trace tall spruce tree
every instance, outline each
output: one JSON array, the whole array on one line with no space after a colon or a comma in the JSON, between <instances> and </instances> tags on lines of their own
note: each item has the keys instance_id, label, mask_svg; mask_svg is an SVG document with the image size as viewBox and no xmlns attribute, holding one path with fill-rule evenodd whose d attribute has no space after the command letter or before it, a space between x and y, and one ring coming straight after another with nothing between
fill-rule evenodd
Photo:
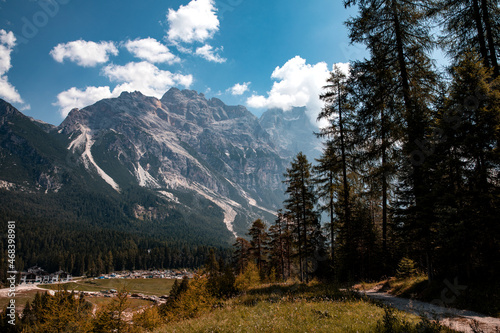
<instances>
[{"instance_id":1,"label":"tall spruce tree","mask_svg":"<svg viewBox=\"0 0 500 333\"><path fill-rule=\"evenodd\" d=\"M319 98L325 102L325 105L318 116L318 120L327 120L329 125L320 129L318 136L329 139L328 145L330 150L328 156L333 159L340 158L340 166L342 174L342 203L343 211L342 218L347 230L348 235L350 231L350 224L351 216L349 198L350 196L348 176L349 169L348 162L351 144L350 137L351 132L350 129L348 116L349 106L347 102L347 95L348 91L347 84L347 75L341 71L340 67L335 65L327 81L327 85L323 87L326 91ZM334 163L334 160L327 162Z\"/></svg>"},{"instance_id":2,"label":"tall spruce tree","mask_svg":"<svg viewBox=\"0 0 500 333\"><path fill-rule=\"evenodd\" d=\"M438 16L440 25L443 29L444 34L441 39L447 51L454 59L455 64L458 64L461 56L466 52L476 51L480 56L484 64L488 68L492 68L495 77L499 76L498 58L498 48L500 44L500 10L498 0L442 0L436 2L430 13Z\"/></svg>"},{"instance_id":3,"label":"tall spruce tree","mask_svg":"<svg viewBox=\"0 0 500 333\"><path fill-rule=\"evenodd\" d=\"M250 249L251 245L250 242L243 238L237 237L235 242L232 246L235 248L233 257L233 261L235 268L237 274L242 274L250 259Z\"/></svg>"},{"instance_id":4,"label":"tall spruce tree","mask_svg":"<svg viewBox=\"0 0 500 333\"><path fill-rule=\"evenodd\" d=\"M400 149L397 144L403 137L402 129L403 123L402 109L394 97L393 90L398 82L392 69L377 65L377 60L387 64L387 55L380 49L374 49L372 58L354 62L352 66L349 87L351 103L355 112L355 118L353 122L353 132L356 155L357 170L364 178L374 198L379 197L381 206L382 240L382 246L385 260L388 259L387 239L388 235L388 222L390 194L390 189L395 177L396 165L400 159Z\"/></svg>"},{"instance_id":5,"label":"tall spruce tree","mask_svg":"<svg viewBox=\"0 0 500 333\"><path fill-rule=\"evenodd\" d=\"M342 160L337 154L337 150L334 145L333 141L329 140L324 143L323 153L319 159L317 159L317 165L313 167L315 178L314 178L317 188L317 195L321 202L320 209L323 211L328 213L330 220L329 224L330 244L330 249L331 267L334 268L335 264L335 243L337 231L336 221L337 219L337 215L335 211L339 198L340 191L342 187L339 183L339 175L341 174L342 166Z\"/></svg>"},{"instance_id":6,"label":"tall spruce tree","mask_svg":"<svg viewBox=\"0 0 500 333\"><path fill-rule=\"evenodd\" d=\"M268 238L267 230L266 226L261 219L256 219L252 224L249 230L248 235L251 237L249 250L251 255L255 260L261 276L265 273L264 268L267 260L268 252L267 244Z\"/></svg>"},{"instance_id":7,"label":"tall spruce tree","mask_svg":"<svg viewBox=\"0 0 500 333\"><path fill-rule=\"evenodd\" d=\"M451 273L471 278L488 275L499 270L498 259L500 248L496 239L500 233L498 224L499 208L500 179L499 175L500 165L499 143L500 137L500 79L492 79L492 70L487 68L478 54L468 52L463 55L456 66L451 69L452 81L449 93L443 101L438 113L434 138L437 153L434 162L433 183L435 207L440 221L438 232L440 243L440 274Z\"/></svg>"},{"instance_id":8,"label":"tall spruce tree","mask_svg":"<svg viewBox=\"0 0 500 333\"><path fill-rule=\"evenodd\" d=\"M287 244L289 240L286 231L286 225L287 221L283 214L282 210L279 209L277 219L276 217L275 222L269 229L269 238L270 262L271 267L276 269L278 275L282 280L286 280L286 279L289 274L287 272L287 258L289 257L289 253L287 253L287 248L291 248Z\"/></svg>"},{"instance_id":9,"label":"tall spruce tree","mask_svg":"<svg viewBox=\"0 0 500 333\"><path fill-rule=\"evenodd\" d=\"M315 210L316 200L311 172L311 165L304 154L300 152L292 161L290 166L285 174L285 183L288 185L285 193L289 195L285 202L285 207L287 210L287 215L293 219L294 223L296 238L295 238L299 259L299 268L300 280L303 281L310 279L306 273L306 263L314 254L314 244L311 238L312 232L317 229L319 222L318 214Z\"/></svg>"},{"instance_id":10,"label":"tall spruce tree","mask_svg":"<svg viewBox=\"0 0 500 333\"><path fill-rule=\"evenodd\" d=\"M403 125L402 131L405 135L402 142L405 163L400 168L401 190L402 199L400 206L404 223L414 231L414 245L418 247L424 255L429 279L432 279L432 246L429 242L429 229L434 219L429 212L428 189L426 184L425 155L422 146L425 146L431 119L431 105L436 79L429 56L434 44L430 36L427 14L428 1L374 0L347 0L343 2L347 6L359 5L359 15L347 22L352 42L364 43L370 52L375 66L389 70L395 80L391 80L391 92L394 96L394 106L402 105Z\"/></svg>"}]
</instances>

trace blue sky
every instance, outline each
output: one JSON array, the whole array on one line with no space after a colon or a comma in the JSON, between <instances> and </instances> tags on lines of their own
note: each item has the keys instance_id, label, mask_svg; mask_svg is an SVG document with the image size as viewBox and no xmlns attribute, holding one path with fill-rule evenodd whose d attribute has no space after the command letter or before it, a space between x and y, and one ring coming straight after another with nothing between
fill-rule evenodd
<instances>
[{"instance_id":1,"label":"blue sky","mask_svg":"<svg viewBox=\"0 0 500 333\"><path fill-rule=\"evenodd\" d=\"M321 107L318 95L329 71L335 63L343 63L366 56L362 47L350 45L344 22L355 11L343 9L342 1L322 0L140 0L0 0L0 97L12 103L27 115L58 125L71 108L89 105L102 98L115 97L123 90L139 90L146 95L160 97L172 86L197 90L207 96L220 98L227 104L242 104L258 115L271 106L286 109L296 106L306 106L312 120Z\"/></svg>"}]
</instances>

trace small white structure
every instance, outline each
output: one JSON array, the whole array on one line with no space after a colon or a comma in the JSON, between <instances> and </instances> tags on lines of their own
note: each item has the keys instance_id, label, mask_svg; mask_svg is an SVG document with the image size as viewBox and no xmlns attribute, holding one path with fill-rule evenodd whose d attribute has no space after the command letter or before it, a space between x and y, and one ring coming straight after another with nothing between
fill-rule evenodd
<instances>
[{"instance_id":1,"label":"small white structure","mask_svg":"<svg viewBox=\"0 0 500 333\"><path fill-rule=\"evenodd\" d=\"M66 282L71 281L72 277L70 274L61 270L54 273L50 274L40 267L34 266L27 270L27 272L22 272L21 275L20 283L47 283Z\"/></svg>"}]
</instances>

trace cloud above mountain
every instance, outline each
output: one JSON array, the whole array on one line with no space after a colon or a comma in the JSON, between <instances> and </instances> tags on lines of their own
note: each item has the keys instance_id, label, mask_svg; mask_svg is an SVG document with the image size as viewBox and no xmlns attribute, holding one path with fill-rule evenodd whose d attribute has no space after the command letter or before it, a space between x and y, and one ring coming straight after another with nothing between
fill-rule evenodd
<instances>
[{"instance_id":1,"label":"cloud above mountain","mask_svg":"<svg viewBox=\"0 0 500 333\"><path fill-rule=\"evenodd\" d=\"M209 39L211 39L219 29L219 21L216 12L215 4L213 0L193 0L186 5L181 5L177 11L173 9L168 9L167 20L169 27L167 34L168 40L175 43L183 42L186 43L200 42L202 43Z\"/></svg>"},{"instance_id":2,"label":"cloud above mountain","mask_svg":"<svg viewBox=\"0 0 500 333\"><path fill-rule=\"evenodd\" d=\"M103 87L88 87L84 90L81 90L74 87L62 92L57 95L57 102L53 105L59 106L61 115L65 118L73 108L82 108L86 106L91 105L100 100L107 98L116 97L111 91L109 86L105 86Z\"/></svg>"},{"instance_id":3,"label":"cloud above mountain","mask_svg":"<svg viewBox=\"0 0 500 333\"><path fill-rule=\"evenodd\" d=\"M10 70L12 66L11 61L11 54L16 44L16 39L13 32L2 29L0 31L0 97L12 103L20 103L23 110L31 108L26 104L15 87L10 83L6 74Z\"/></svg>"},{"instance_id":4,"label":"cloud above mountain","mask_svg":"<svg viewBox=\"0 0 500 333\"><path fill-rule=\"evenodd\" d=\"M181 5L178 10L169 9L166 17L169 27L166 38L171 43L176 46L180 52L198 56L208 61L218 63L222 63L227 60L216 52L222 51L222 47L216 49L208 43L219 30L220 23L218 18L214 0L192 0L186 5ZM190 46L197 43L205 45L197 47L194 51Z\"/></svg>"},{"instance_id":5,"label":"cloud above mountain","mask_svg":"<svg viewBox=\"0 0 500 333\"><path fill-rule=\"evenodd\" d=\"M241 84L239 83L237 83L232 87L227 90L233 95L236 96L242 95L247 91L249 90L249 85L252 83L250 82L245 82Z\"/></svg>"},{"instance_id":6,"label":"cloud above mountain","mask_svg":"<svg viewBox=\"0 0 500 333\"><path fill-rule=\"evenodd\" d=\"M170 87L177 86L190 87L194 80L192 74L174 73L159 66L172 65L182 63L182 59L171 50L175 50L182 54L188 54L199 57L211 62L222 63L227 62L220 54L222 47L215 48L208 43L219 30L219 20L217 16L217 9L213 0L192 0L185 5L181 5L177 10L170 8L166 16L168 24L164 44L152 37L131 39L122 42L104 41L99 42L78 40L58 44L49 52L53 59L60 63L68 60L82 67L93 67L102 66L100 73L116 86L88 86L83 89L72 87L57 94L57 100L53 105L58 106L60 114L65 117L73 107L81 108L104 98L117 97L123 91L140 91L146 95L160 98ZM124 48L132 55L142 61L125 63L125 65L110 63L110 57L119 53L118 47Z\"/></svg>"},{"instance_id":7,"label":"cloud above mountain","mask_svg":"<svg viewBox=\"0 0 500 333\"><path fill-rule=\"evenodd\" d=\"M166 63L171 64L176 63L182 60L170 51L168 47L153 38L147 37L149 38L129 40L123 44L127 50L136 57L140 59L148 61L152 63Z\"/></svg>"},{"instance_id":8,"label":"cloud above mountain","mask_svg":"<svg viewBox=\"0 0 500 333\"><path fill-rule=\"evenodd\" d=\"M151 63L143 61L138 63L132 62L122 66L112 64L103 68L102 72L110 81L120 83L120 85L115 88L124 91L141 91L143 94L160 98L169 88L175 85L180 85L187 88L192 84L193 80L192 75L186 75L173 73L169 71L160 69Z\"/></svg>"},{"instance_id":9,"label":"cloud above mountain","mask_svg":"<svg viewBox=\"0 0 500 333\"><path fill-rule=\"evenodd\" d=\"M59 107L60 113L65 118L72 108L81 108L87 106L105 98L110 98L119 96L124 91L139 91L146 95L160 98L170 88L174 86L182 86L188 89L193 81L192 75L185 75L163 70L148 62L132 62L123 66L111 64L106 66L102 69L102 75L107 77L112 82L118 83L112 90L109 86L93 87L87 87L83 90L74 87L62 92L57 95L57 102L53 104Z\"/></svg>"},{"instance_id":10,"label":"cloud above mountain","mask_svg":"<svg viewBox=\"0 0 500 333\"><path fill-rule=\"evenodd\" d=\"M328 65L324 62L320 62L316 64L307 64L306 59L296 56L289 60L282 66L276 67L271 76L275 81L266 96L254 94L246 100L247 105L254 108L276 108L288 111L295 107L306 107L308 117L312 123L317 125L316 119L323 106L322 102L319 98L330 72ZM343 68L348 67L348 64L339 64Z\"/></svg>"},{"instance_id":11,"label":"cloud above mountain","mask_svg":"<svg viewBox=\"0 0 500 333\"><path fill-rule=\"evenodd\" d=\"M78 40L65 43L60 43L49 52L53 59L62 64L66 58L82 67L94 67L100 64L108 63L110 55L118 55L119 52L114 42L104 41L98 43L91 41Z\"/></svg>"}]
</instances>

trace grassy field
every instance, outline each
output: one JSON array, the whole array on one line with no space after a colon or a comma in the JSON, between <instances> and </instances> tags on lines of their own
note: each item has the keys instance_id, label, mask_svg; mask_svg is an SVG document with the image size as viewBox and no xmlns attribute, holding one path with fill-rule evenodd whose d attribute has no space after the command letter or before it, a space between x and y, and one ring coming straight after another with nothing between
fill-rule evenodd
<instances>
[{"instance_id":1,"label":"grassy field","mask_svg":"<svg viewBox=\"0 0 500 333\"><path fill-rule=\"evenodd\" d=\"M156 296L168 295L171 288L174 282L172 279L94 279L86 279L84 280L76 281L65 284L68 290L83 291L97 291L113 289L120 290L125 290L131 293L142 293L148 295L158 295ZM50 284L48 285L39 285L42 288L57 290L58 286Z\"/></svg>"},{"instance_id":2,"label":"grassy field","mask_svg":"<svg viewBox=\"0 0 500 333\"><path fill-rule=\"evenodd\" d=\"M354 302L323 302L319 303L304 301L289 303L279 303L262 302L253 306L229 305L224 309L215 311L202 317L181 322L164 327L157 332L283 332L373 332L378 320L383 316L383 309L362 301Z\"/></svg>"},{"instance_id":3,"label":"grassy field","mask_svg":"<svg viewBox=\"0 0 500 333\"><path fill-rule=\"evenodd\" d=\"M37 292L42 293L45 291L37 290L31 290L27 291L18 291L15 298L16 302L16 310L21 311L23 310L27 301L32 301L34 298ZM135 311L141 308L150 306L154 303L146 300L136 299L129 299L129 305L126 311ZM86 300L95 305L99 308L111 302L112 298L108 297L87 297ZM0 297L0 312L9 304L10 298L4 297ZM55 287L55 285L51 285L51 287ZM56 288L50 288L53 289L58 289Z\"/></svg>"},{"instance_id":4,"label":"grassy field","mask_svg":"<svg viewBox=\"0 0 500 333\"><path fill-rule=\"evenodd\" d=\"M423 275L416 275L416 276L404 278L396 278L394 277L389 279L373 282L362 282L354 286L355 289L360 290L369 290L375 288L380 288L380 291L386 291L396 296L406 297L409 298L415 293L421 290L427 286L427 276Z\"/></svg>"},{"instance_id":5,"label":"grassy field","mask_svg":"<svg viewBox=\"0 0 500 333\"><path fill-rule=\"evenodd\" d=\"M378 322L383 320L385 312L383 308L369 301L360 298L351 293L342 293L332 287L318 286L270 286L253 290L244 295L225 301L219 309L204 314L197 318L171 323L154 331L159 333L172 332L225 332L229 333L240 332L376 332ZM408 322L412 329L408 332L413 332L416 324L420 322L421 318L395 310L393 319L398 323ZM440 332L452 332L443 328Z\"/></svg>"},{"instance_id":6,"label":"grassy field","mask_svg":"<svg viewBox=\"0 0 500 333\"><path fill-rule=\"evenodd\" d=\"M28 291L18 291L17 290L15 299L16 303L16 307L17 311L21 311L24 307L27 301L31 301L35 296L37 292L37 290L30 290ZM8 304L11 298L7 297L0 297L0 311L2 311Z\"/></svg>"},{"instance_id":7,"label":"grassy field","mask_svg":"<svg viewBox=\"0 0 500 333\"><path fill-rule=\"evenodd\" d=\"M97 291L113 289L119 290L123 289L131 293L142 293L146 295L158 295L156 296L168 295L175 280L167 279L104 279L100 280L86 279L72 282L65 284L57 284L39 285L39 287L49 290L57 290L65 285L68 291L74 290L77 291ZM37 292L44 292L39 290L31 290L27 291L16 291L16 310L22 311L27 301L32 301ZM98 305L102 303L106 303L110 298L89 297L88 300L92 303ZM8 305L10 298L6 297L0 297L0 310ZM140 301L146 304L151 304L151 302L145 301ZM137 300L131 300L133 304Z\"/></svg>"}]
</instances>

